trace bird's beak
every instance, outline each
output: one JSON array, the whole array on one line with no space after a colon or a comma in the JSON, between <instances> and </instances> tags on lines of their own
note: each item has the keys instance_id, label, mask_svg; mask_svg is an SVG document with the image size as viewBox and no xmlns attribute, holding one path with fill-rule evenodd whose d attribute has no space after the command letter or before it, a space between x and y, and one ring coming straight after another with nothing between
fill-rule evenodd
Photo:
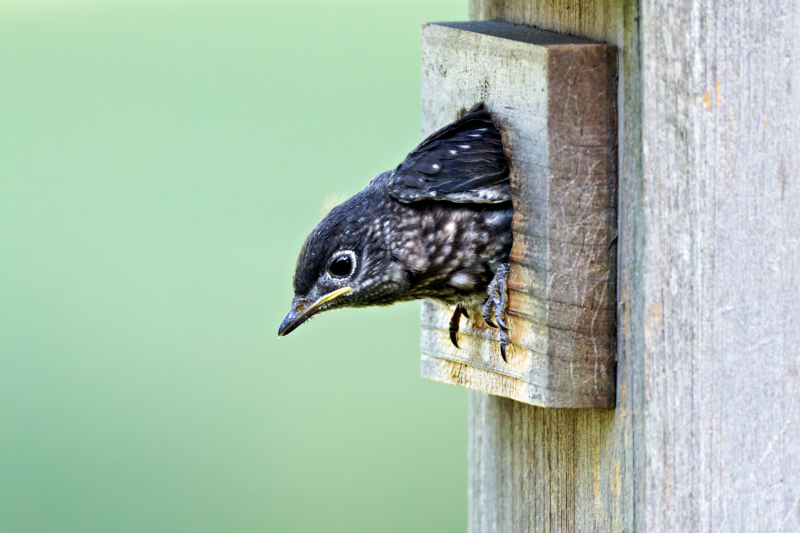
<instances>
[{"instance_id":1,"label":"bird's beak","mask_svg":"<svg viewBox=\"0 0 800 533\"><path fill-rule=\"evenodd\" d=\"M281 337L288 334L314 315L323 305L351 291L353 287L347 286L336 290L319 298L310 305L301 299L296 299L293 303L290 311L279 326L278 336Z\"/></svg>"}]
</instances>

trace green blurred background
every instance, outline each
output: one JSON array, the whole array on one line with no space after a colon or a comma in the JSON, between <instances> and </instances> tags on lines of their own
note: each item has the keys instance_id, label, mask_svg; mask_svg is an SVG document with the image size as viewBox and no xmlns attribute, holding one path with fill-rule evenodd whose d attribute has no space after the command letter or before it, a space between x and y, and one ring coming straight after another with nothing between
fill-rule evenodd
<instances>
[{"instance_id":1,"label":"green blurred background","mask_svg":"<svg viewBox=\"0 0 800 533\"><path fill-rule=\"evenodd\" d=\"M426 20L466 20L468 0L158 1L0 0L0 532L458 532L466 530L466 391L419 378L419 304L324 314L282 340L275 334L292 298L291 277L301 242L320 217L323 201L330 192L355 193L376 173L395 166L419 140L419 25Z\"/></svg>"}]
</instances>

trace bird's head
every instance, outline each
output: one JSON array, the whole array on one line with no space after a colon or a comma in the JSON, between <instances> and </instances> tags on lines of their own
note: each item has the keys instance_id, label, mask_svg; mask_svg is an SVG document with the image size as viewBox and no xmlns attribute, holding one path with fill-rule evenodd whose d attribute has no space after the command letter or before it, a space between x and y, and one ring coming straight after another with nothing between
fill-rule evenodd
<instances>
[{"instance_id":1,"label":"bird's head","mask_svg":"<svg viewBox=\"0 0 800 533\"><path fill-rule=\"evenodd\" d=\"M408 274L400 262L393 260L387 241L388 224L377 215L386 211L368 188L331 210L307 237L298 258L294 279L294 297L291 308L279 327L278 336L284 336L318 313L336 308L386 305L402 300L402 295L408 284Z\"/></svg>"}]
</instances>

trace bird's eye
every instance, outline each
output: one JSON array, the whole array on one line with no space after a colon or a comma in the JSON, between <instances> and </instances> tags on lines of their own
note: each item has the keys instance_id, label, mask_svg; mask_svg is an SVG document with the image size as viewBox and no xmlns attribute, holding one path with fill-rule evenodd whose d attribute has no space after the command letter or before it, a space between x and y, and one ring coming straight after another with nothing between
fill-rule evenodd
<instances>
[{"instance_id":1,"label":"bird's eye","mask_svg":"<svg viewBox=\"0 0 800 533\"><path fill-rule=\"evenodd\" d=\"M347 252L335 257L328 268L329 273L333 276L341 278L351 275L354 270L354 254L351 252Z\"/></svg>"}]
</instances>

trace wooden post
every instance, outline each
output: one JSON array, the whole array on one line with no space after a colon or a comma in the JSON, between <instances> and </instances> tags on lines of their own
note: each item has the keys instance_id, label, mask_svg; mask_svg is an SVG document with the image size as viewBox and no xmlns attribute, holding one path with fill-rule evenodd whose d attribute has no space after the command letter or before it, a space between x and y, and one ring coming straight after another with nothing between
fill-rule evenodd
<instances>
[{"instance_id":1,"label":"wooden post","mask_svg":"<svg viewBox=\"0 0 800 533\"><path fill-rule=\"evenodd\" d=\"M800 207L800 31L800 8L791 0L755 4L731 0L639 0L471 0L471 16L526 25L615 44L619 51L619 238L617 310L618 350L616 409L544 409L474 391L470 400L470 531L681 532L800 531Z\"/></svg>"}]
</instances>

